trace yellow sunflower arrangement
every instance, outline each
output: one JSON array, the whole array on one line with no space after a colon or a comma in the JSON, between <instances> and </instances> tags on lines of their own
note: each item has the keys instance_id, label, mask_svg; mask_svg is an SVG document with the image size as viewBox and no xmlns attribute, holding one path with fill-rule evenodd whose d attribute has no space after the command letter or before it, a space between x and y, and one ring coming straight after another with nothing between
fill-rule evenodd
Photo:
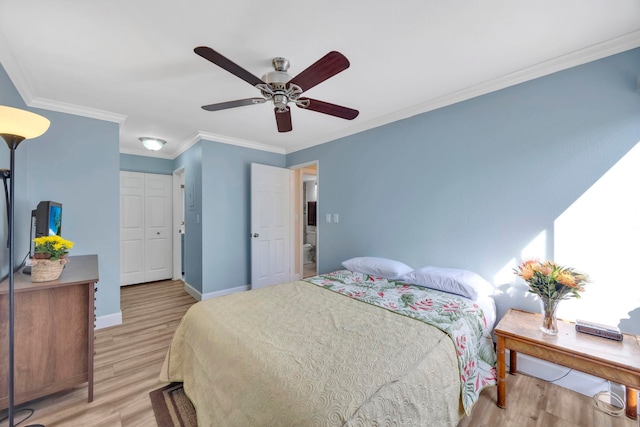
<instances>
[{"instance_id":1,"label":"yellow sunflower arrangement","mask_svg":"<svg viewBox=\"0 0 640 427\"><path fill-rule=\"evenodd\" d=\"M45 236L36 238L33 240L35 245L34 250L34 258L41 259L49 259L53 261L57 260L65 256L74 245L74 243L59 236L55 235L53 236Z\"/></svg>"}]
</instances>

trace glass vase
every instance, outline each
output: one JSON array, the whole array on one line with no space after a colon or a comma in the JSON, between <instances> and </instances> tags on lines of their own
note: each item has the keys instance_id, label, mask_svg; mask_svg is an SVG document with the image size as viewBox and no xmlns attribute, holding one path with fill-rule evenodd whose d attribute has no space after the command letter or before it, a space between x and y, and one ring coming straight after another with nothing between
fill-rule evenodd
<instances>
[{"instance_id":1,"label":"glass vase","mask_svg":"<svg viewBox=\"0 0 640 427\"><path fill-rule=\"evenodd\" d=\"M540 326L540 330L544 333L551 335L558 335L557 320L556 313L559 300L550 299L541 297L540 302L542 318L542 323Z\"/></svg>"}]
</instances>

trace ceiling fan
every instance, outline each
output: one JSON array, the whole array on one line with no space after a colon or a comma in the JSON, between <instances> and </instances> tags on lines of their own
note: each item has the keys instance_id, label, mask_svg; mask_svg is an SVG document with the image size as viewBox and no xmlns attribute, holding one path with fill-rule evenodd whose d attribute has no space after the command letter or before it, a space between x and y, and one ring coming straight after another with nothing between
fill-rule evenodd
<instances>
[{"instance_id":1,"label":"ceiling fan","mask_svg":"<svg viewBox=\"0 0 640 427\"><path fill-rule=\"evenodd\" d=\"M292 130L291 113L288 105L290 102L301 108L349 120L356 118L360 111L338 105L301 96L302 93L348 68L350 64L346 57L337 51L330 52L303 71L294 77L287 73L290 64L287 59L279 57L272 60L275 71L268 72L259 78L209 47L201 46L194 49L195 53L247 82L261 91L262 98L249 98L201 106L204 110L215 111L249 105L265 103L267 101L273 101L278 132L288 132Z\"/></svg>"}]
</instances>

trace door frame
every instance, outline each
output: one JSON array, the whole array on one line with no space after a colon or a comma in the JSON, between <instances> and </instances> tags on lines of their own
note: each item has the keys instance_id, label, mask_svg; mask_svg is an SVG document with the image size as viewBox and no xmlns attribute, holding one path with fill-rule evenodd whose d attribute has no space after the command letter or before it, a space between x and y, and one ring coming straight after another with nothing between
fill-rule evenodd
<instances>
[{"instance_id":1,"label":"door frame","mask_svg":"<svg viewBox=\"0 0 640 427\"><path fill-rule=\"evenodd\" d=\"M317 215L316 238L316 275L318 270L320 255L320 217L319 213L320 201L320 166L318 160L315 160L295 165L289 166L295 178L291 180L291 201L290 206L291 214L290 218L291 230L291 243L290 260L292 280L301 280L304 274L303 265L303 259L304 225L302 220L303 180L304 169L314 166L316 170L316 180L318 188L317 197Z\"/></svg>"},{"instance_id":2,"label":"door frame","mask_svg":"<svg viewBox=\"0 0 640 427\"><path fill-rule=\"evenodd\" d=\"M184 175L185 171L184 167L182 167L173 171L173 181L172 185L173 189L173 222L172 226L173 242L173 273L172 280L182 280L182 242L180 230L184 227L184 209L185 205L184 198Z\"/></svg>"}]
</instances>

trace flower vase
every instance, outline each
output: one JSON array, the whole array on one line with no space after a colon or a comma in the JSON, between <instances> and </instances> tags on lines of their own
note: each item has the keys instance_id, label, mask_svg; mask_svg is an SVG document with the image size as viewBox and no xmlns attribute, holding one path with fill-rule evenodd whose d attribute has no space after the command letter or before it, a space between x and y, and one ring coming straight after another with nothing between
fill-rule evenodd
<instances>
[{"instance_id":1,"label":"flower vase","mask_svg":"<svg viewBox=\"0 0 640 427\"><path fill-rule=\"evenodd\" d=\"M542 324L540 325L540 329L543 333L551 335L557 335L558 333L557 320L556 313L559 300L550 299L541 297L540 302L542 318Z\"/></svg>"}]
</instances>

